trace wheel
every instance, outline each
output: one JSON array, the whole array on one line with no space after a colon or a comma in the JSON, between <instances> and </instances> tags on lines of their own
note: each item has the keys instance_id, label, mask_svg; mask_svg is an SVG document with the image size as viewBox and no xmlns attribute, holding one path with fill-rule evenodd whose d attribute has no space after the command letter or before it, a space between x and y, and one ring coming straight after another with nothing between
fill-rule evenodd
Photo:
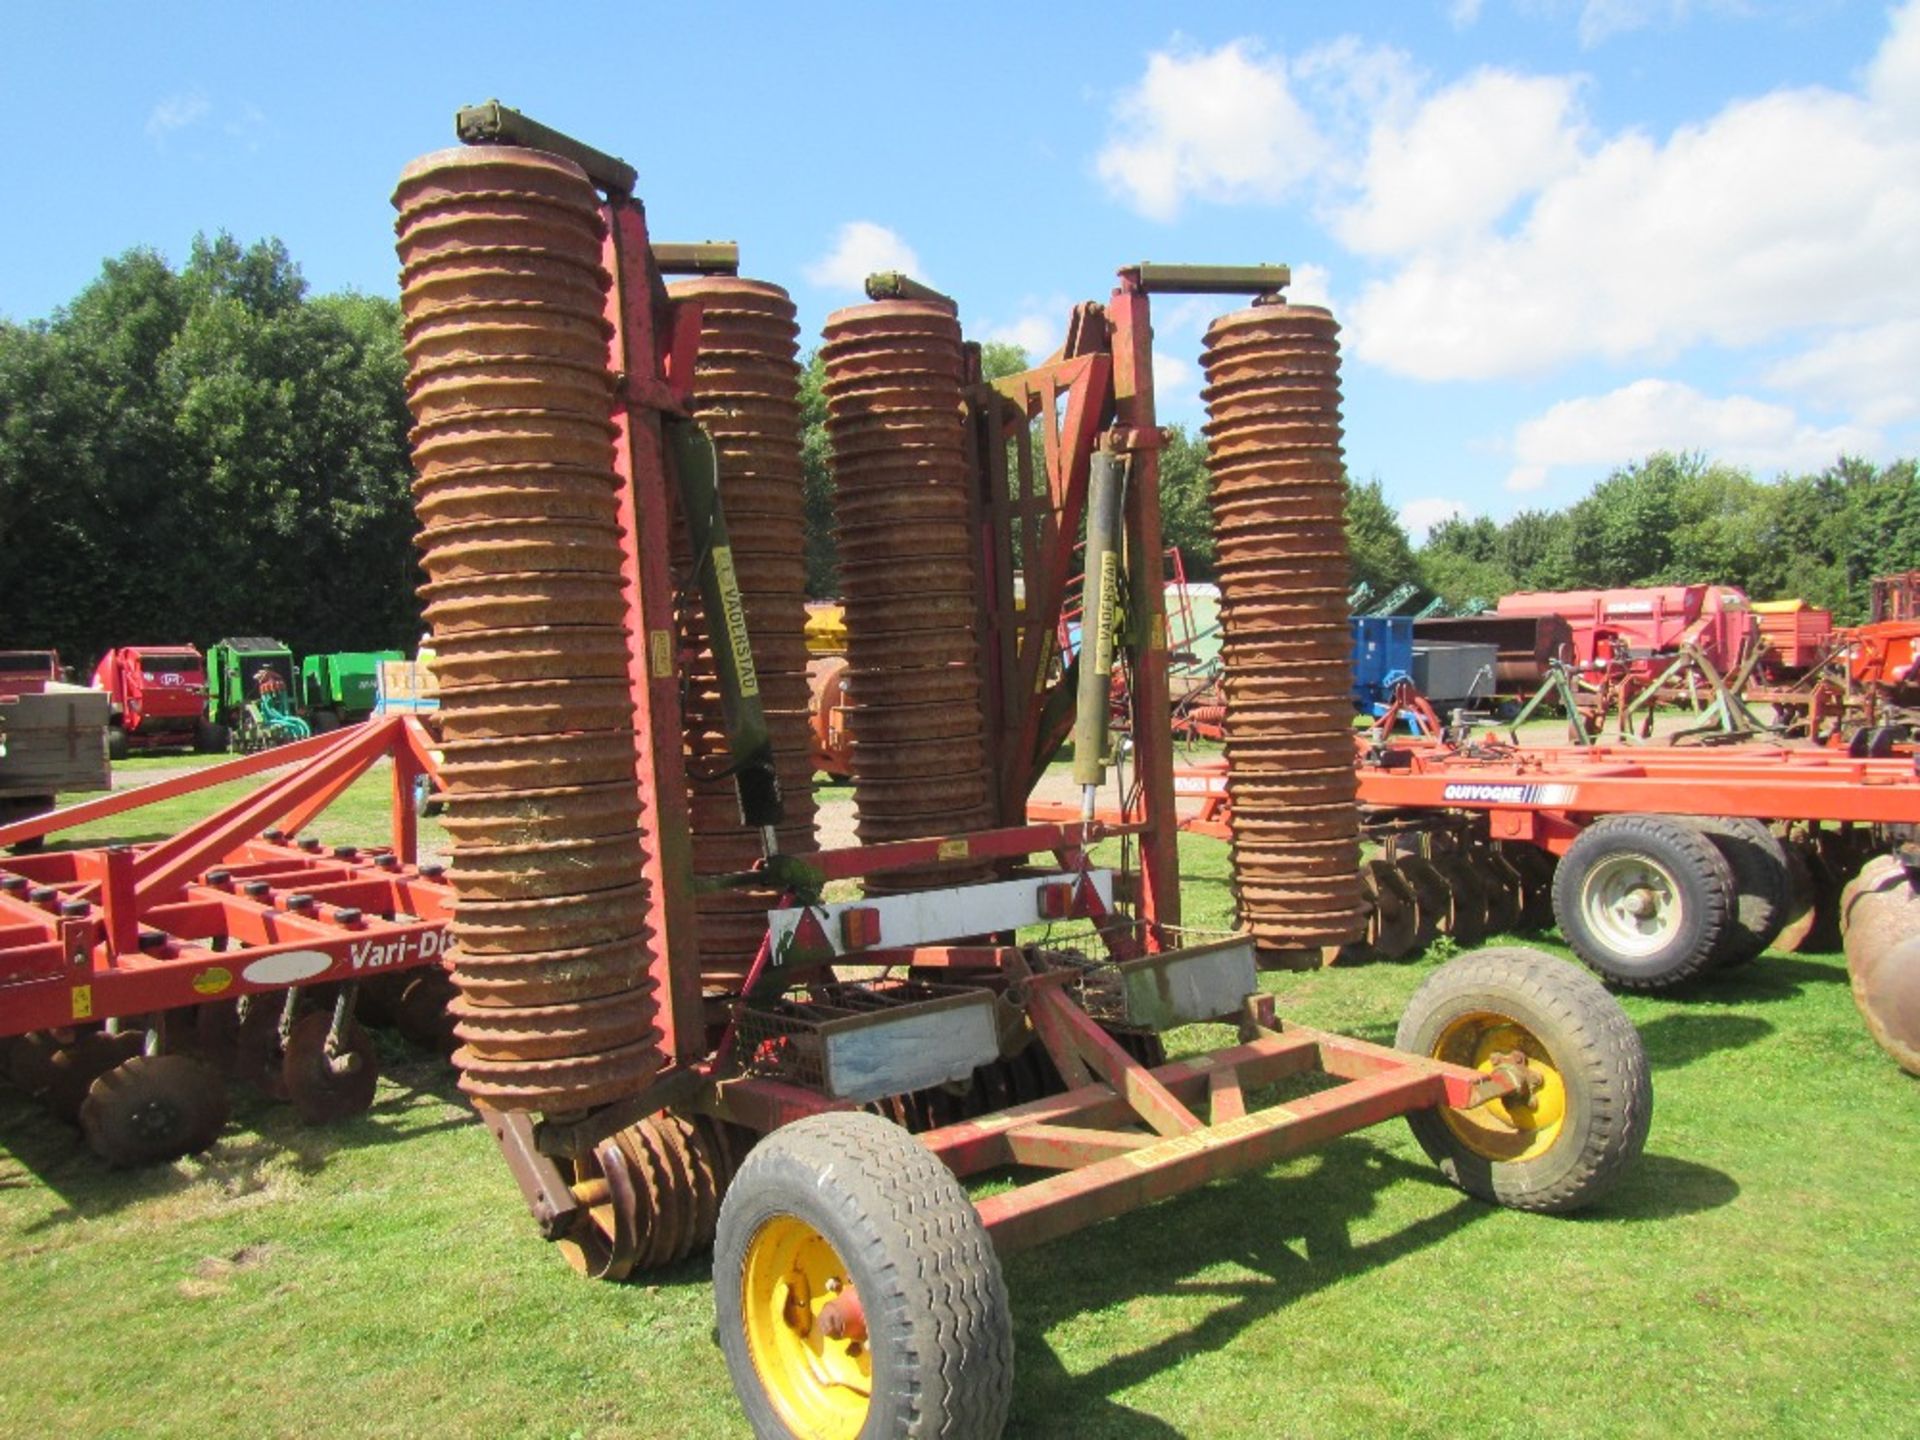
<instances>
[{"instance_id":1,"label":"wheel","mask_svg":"<svg viewBox=\"0 0 1920 1440\"><path fill-rule=\"evenodd\" d=\"M214 1069L181 1054L137 1055L99 1077L93 1083L80 1112L80 1124L91 1148L110 1164L123 1168L155 1163L202 1151L212 1144L227 1121L228 1104L224 1081Z\"/></svg>"},{"instance_id":2,"label":"wheel","mask_svg":"<svg viewBox=\"0 0 1920 1440\"><path fill-rule=\"evenodd\" d=\"M1608 981L1629 989L1656 990L1673 986L1699 973L1712 962L1732 911L1733 882L1729 865L1707 836L1666 816L1617 815L1595 822L1579 835L1563 857L1554 879L1554 914L1564 937L1582 961Z\"/></svg>"},{"instance_id":3,"label":"wheel","mask_svg":"<svg viewBox=\"0 0 1920 1440\"><path fill-rule=\"evenodd\" d=\"M722 1204L715 1245L714 1278L719 1338L735 1387L757 1437L879 1437L938 1435L956 1440L1000 1435L1010 1401L1013 1372L1011 1317L998 1259L971 1203L952 1173L896 1126L872 1114L837 1112L810 1116L773 1132L747 1155Z\"/></svg>"},{"instance_id":4,"label":"wheel","mask_svg":"<svg viewBox=\"0 0 1920 1440\"><path fill-rule=\"evenodd\" d=\"M1761 820L1742 817L1686 817L1693 828L1707 835L1727 862L1734 883L1734 903L1714 959L1715 966L1728 967L1744 964L1759 956L1775 941L1789 917L1793 896L1793 882L1784 845Z\"/></svg>"},{"instance_id":5,"label":"wheel","mask_svg":"<svg viewBox=\"0 0 1920 1440\"><path fill-rule=\"evenodd\" d=\"M109 727L107 743L109 759L113 761L120 761L128 758L130 751L130 743L126 731L119 726Z\"/></svg>"},{"instance_id":6,"label":"wheel","mask_svg":"<svg viewBox=\"0 0 1920 1440\"><path fill-rule=\"evenodd\" d=\"M339 1121L364 1113L373 1102L379 1070L371 1038L355 1020L347 1021L338 1054L331 1061L325 1048L332 1021L331 1009L314 1011L295 1022L283 1050L281 1082L287 1098L303 1123L317 1125Z\"/></svg>"},{"instance_id":7,"label":"wheel","mask_svg":"<svg viewBox=\"0 0 1920 1440\"><path fill-rule=\"evenodd\" d=\"M1489 1072L1520 1053L1536 1084L1525 1100L1515 1095L1472 1109L1435 1108L1407 1115L1414 1136L1450 1181L1471 1194L1515 1209L1558 1213L1590 1204L1605 1193L1642 1151L1651 1121L1652 1096L1648 1064L1637 1032L1617 1002L1589 973L1530 947L1506 947L1476 952L1443 965L1416 991L1400 1021L1395 1045L1402 1050Z\"/></svg>"},{"instance_id":8,"label":"wheel","mask_svg":"<svg viewBox=\"0 0 1920 1440\"><path fill-rule=\"evenodd\" d=\"M328 733L341 727L342 719L339 713L335 710L323 708L313 711L311 729L314 734Z\"/></svg>"}]
</instances>

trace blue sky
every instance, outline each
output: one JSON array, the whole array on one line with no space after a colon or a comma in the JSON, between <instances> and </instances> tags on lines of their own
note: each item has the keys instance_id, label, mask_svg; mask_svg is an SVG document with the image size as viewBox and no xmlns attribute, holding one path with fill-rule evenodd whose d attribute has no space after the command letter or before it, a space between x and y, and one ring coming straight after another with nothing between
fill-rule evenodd
<instances>
[{"instance_id":1,"label":"blue sky","mask_svg":"<svg viewBox=\"0 0 1920 1440\"><path fill-rule=\"evenodd\" d=\"M1568 504L1611 468L1660 447L1699 449L1765 475L1821 467L1842 450L1883 459L1920 451L1920 0L1897 6L1818 0L1441 0L1393 4L983 4L965 5L25 5L0 9L0 85L15 132L0 155L0 317L47 316L124 248L149 245L179 261L197 230L283 238L315 289L394 290L388 192L407 159L450 142L455 107L494 95L635 163L656 237L739 239L747 272L791 288L809 337L870 268L905 265L956 296L971 334L1052 349L1072 300L1106 297L1115 267L1138 259L1294 265L1297 298L1330 302L1345 327L1349 468L1380 480L1416 532L1437 516ZM1198 421L1199 332L1219 304L1166 298L1157 310L1163 420Z\"/></svg>"}]
</instances>

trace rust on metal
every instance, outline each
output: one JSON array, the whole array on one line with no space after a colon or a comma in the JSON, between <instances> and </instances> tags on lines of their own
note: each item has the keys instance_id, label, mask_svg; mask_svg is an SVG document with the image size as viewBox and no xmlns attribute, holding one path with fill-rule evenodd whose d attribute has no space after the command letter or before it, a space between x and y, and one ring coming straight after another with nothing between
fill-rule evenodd
<instances>
[{"instance_id":1,"label":"rust on metal","mask_svg":"<svg viewBox=\"0 0 1920 1440\"><path fill-rule=\"evenodd\" d=\"M1399 945L1415 911L1406 883L1371 872L1364 887L1359 865L1352 757L1346 557L1337 328L1326 311L1311 306L1263 305L1221 317L1208 329L1203 361L1216 516L1226 685L1225 723L1234 864L1241 909L1265 963L1290 963L1362 937L1369 897L1386 897L1372 929Z\"/></svg>"},{"instance_id":2,"label":"rust on metal","mask_svg":"<svg viewBox=\"0 0 1920 1440\"><path fill-rule=\"evenodd\" d=\"M395 194L417 511L444 731L442 777L453 806L454 981L460 993L453 1025L463 1089L495 1110L578 1109L619 1099L645 1086L662 1063L646 957L645 827L627 686L629 659L610 411L614 402L602 248L606 230L594 186L573 162L527 149L480 145L427 155L406 169ZM604 1217L617 1182L587 1156L574 1180L594 1194L580 1213ZM599 1246L584 1266L619 1269L622 1247Z\"/></svg>"},{"instance_id":3,"label":"rust on metal","mask_svg":"<svg viewBox=\"0 0 1920 1440\"><path fill-rule=\"evenodd\" d=\"M980 586L970 507L960 326L951 306L927 300L890 300L843 310L829 316L822 345L847 633L846 715L860 839L871 844L983 827L991 818L980 637L977 632ZM972 866L949 870L902 872L869 880L870 893L984 879L986 870Z\"/></svg>"},{"instance_id":4,"label":"rust on metal","mask_svg":"<svg viewBox=\"0 0 1920 1440\"><path fill-rule=\"evenodd\" d=\"M669 297L700 311L700 343L693 374L693 412L715 443L721 495L786 817L777 834L782 853L809 854L816 848L807 721L805 511L798 328L789 294L777 285L726 275L671 283ZM679 612L683 706L694 873L709 876L744 870L761 857L761 838L742 823L732 780L719 684L697 587L688 586ZM765 912L779 903L777 891L761 889L697 899L702 976L721 984L745 976L765 931ZM676 565L690 572L692 561L683 521L675 526Z\"/></svg>"},{"instance_id":5,"label":"rust on metal","mask_svg":"<svg viewBox=\"0 0 1920 1440\"><path fill-rule=\"evenodd\" d=\"M1920 1076L1920 896L1900 855L1883 855L1869 862L1843 892L1841 914L1845 951L1854 999L1876 1041L1907 1072Z\"/></svg>"}]
</instances>

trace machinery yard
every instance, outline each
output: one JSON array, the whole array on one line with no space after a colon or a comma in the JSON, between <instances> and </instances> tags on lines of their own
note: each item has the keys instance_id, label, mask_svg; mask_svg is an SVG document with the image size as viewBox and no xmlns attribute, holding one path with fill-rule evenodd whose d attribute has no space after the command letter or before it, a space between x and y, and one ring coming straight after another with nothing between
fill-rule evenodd
<instances>
[{"instance_id":1,"label":"machinery yard","mask_svg":"<svg viewBox=\"0 0 1920 1440\"><path fill-rule=\"evenodd\" d=\"M954 167L900 166L892 59L862 67L861 206L811 263L791 237L825 187L768 135L740 148L749 44L691 148L648 115L699 67L677 65L618 112L600 86L424 113L465 28L423 44L346 212L379 233L381 286L309 293L284 244L199 235L185 266L135 247L47 320L0 320L0 598L0 816L0 1434L993 1440L1003 1436L1506 1440L1907 1436L1920 1403L1920 459L1920 406L1885 391L1920 326L1873 287L1874 256L1832 255L1864 288L1843 306L1789 264L1812 240L1757 205L1753 248L1688 258L1698 177L1660 173L1735 110L1605 135L1593 76L1532 77L1488 63L1442 87L1373 22L1306 51L1172 38L1132 87L1103 87L1110 143L1070 180L1046 117L1047 205L1001 134L999 198L1032 210L988 285ZM1906 0L1841 103L1788 127L1852 157L1920 134L1920 0ZM264 111L195 91L148 114L152 160L227 140L279 146ZM1826 317L1673 320L1707 275L1737 299L1761 274ZM1734 20L1590 4L1562 42ZM888 226L926 188L964 222L919 254ZM1308 229L1181 225L1182 207L1305 215ZM1698 148L1727 173L1782 145L1750 130ZM1399 22L1457 50L1481 5ZM1574 236L1657 286L1622 301ZM1683 223L1642 254L1645 196L1665 196ZM1593 314L1548 303L1559 272L1591 277ZM1085 74L1106 74L1110 36L1076 28ZM791 20L770 6L747 29L772 49ZM1018 50L1065 56L1052 16ZM1133 217L1067 205L1092 183ZM366 114L330 121L343 165ZM1566 23L1521 5L1486 27ZM1607 174L1605 217L1572 181Z\"/></svg>"},{"instance_id":2,"label":"machinery yard","mask_svg":"<svg viewBox=\"0 0 1920 1440\"><path fill-rule=\"evenodd\" d=\"M1858 1023L1837 955L1773 956L1704 994L1626 998L1662 1087L1646 1156L1602 1214L1548 1223L1488 1208L1445 1186L1402 1128L1388 1126L1009 1261L1021 1368L1008 1433L1041 1435L1430 1436L1532 1432L1576 1436L1876 1434L1920 1402L1908 1321L1919 1274L1910 1219L1920 1205L1920 1122L1908 1101L1911 1082L1881 1056ZM369 1115L319 1132L297 1125L284 1107L243 1100L218 1151L153 1171L104 1173L72 1145L71 1131L10 1094L0 1104L10 1157L0 1162L0 1311L62 1318L19 1331L0 1362L0 1429L19 1433L49 1405L90 1433L295 1433L323 1410L341 1434L393 1433L392 1415L431 1412L430 1433L728 1436L739 1432L724 1368L712 1343L707 1262L696 1256L629 1287L587 1287L528 1240L508 1176L443 1064L385 1041L388 1075ZM1433 961L1268 977L1290 1017L1379 1040ZM1187 836L1182 866L1199 917L1226 919L1225 845ZM383 818L384 790L369 783L340 833L371 841ZM1210 1040L1198 1029L1169 1037L1174 1052ZM1525 1340L1487 1336L1514 1324Z\"/></svg>"}]
</instances>

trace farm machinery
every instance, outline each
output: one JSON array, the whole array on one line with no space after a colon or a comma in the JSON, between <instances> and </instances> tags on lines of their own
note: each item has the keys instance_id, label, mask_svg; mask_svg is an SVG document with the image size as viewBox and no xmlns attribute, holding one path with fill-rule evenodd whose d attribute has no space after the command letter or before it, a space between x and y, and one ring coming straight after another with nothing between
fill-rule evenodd
<instances>
[{"instance_id":1,"label":"farm machinery","mask_svg":"<svg viewBox=\"0 0 1920 1440\"><path fill-rule=\"evenodd\" d=\"M0 826L0 845L21 849L76 826L120 817L210 786L290 766L274 781L166 840L0 857L0 1046L12 1084L80 1128L94 1151L113 1165L140 1165L195 1152L212 1144L228 1117L228 1080L244 1079L314 1123L348 1118L370 1105L377 1077L376 1055L356 1013L369 995L390 1002L406 1029L431 1042L449 991L441 965L453 893L434 867L416 865L412 781L432 760L415 721L397 718L337 736L307 740ZM393 766L392 841L382 846L325 846L305 830L343 790L383 759Z\"/></svg>"},{"instance_id":2,"label":"farm machinery","mask_svg":"<svg viewBox=\"0 0 1920 1440\"><path fill-rule=\"evenodd\" d=\"M1482 739L1362 744L1357 764L1364 832L1376 848L1362 864L1368 906L1367 935L1345 954L1394 958L1424 949L1439 934L1467 946L1491 935L1557 929L1576 954L1611 987L1661 991L1752 961L1770 948L1786 952L1844 947L1861 1011L1875 1037L1910 1071L1920 1046L1920 904L1910 903L1909 865L1920 877L1920 853L1910 842L1920 815L1920 775L1911 756L1871 758L1823 747L1752 744L1720 750L1609 746L1516 746ZM1188 827L1225 838L1231 834L1231 776L1223 765L1184 767L1175 782L1197 805Z\"/></svg>"},{"instance_id":3,"label":"farm machinery","mask_svg":"<svg viewBox=\"0 0 1920 1440\"><path fill-rule=\"evenodd\" d=\"M214 737L206 714L208 691L206 662L193 646L121 646L105 652L94 669L91 688L108 694L110 707L109 752L113 760L124 759L136 749L178 748L209 749Z\"/></svg>"},{"instance_id":4,"label":"farm machinery","mask_svg":"<svg viewBox=\"0 0 1920 1440\"><path fill-rule=\"evenodd\" d=\"M1529 952L1466 958L1439 971L1409 1006L1394 1049L1285 1023L1255 968L1358 926L1335 330L1326 311L1284 302L1285 268L1129 266L1107 299L1074 307L1058 352L1025 373L985 382L951 300L899 274L869 279L870 302L829 316L823 348L847 636L858 846L815 850L810 815L797 329L784 291L740 276L732 246L655 244L628 165L492 103L459 114L460 145L408 165L395 192L427 611L436 653L454 907L450 961L459 1080L497 1141L538 1230L583 1275L614 1280L713 1245L718 1337L746 1414L760 1435L993 1435L1004 1422L1015 1359L1001 1256L1401 1114L1455 1184L1522 1209L1556 1211L1596 1200L1641 1148L1651 1099L1639 1040L1609 995L1578 968ZM1223 612L1252 823L1241 858L1249 931L1207 935L1183 926L1173 798L1150 320L1153 296L1255 296L1210 328L1207 355L1223 542ZM1093 818L1115 668L1131 709L1133 817ZM1032 784L1070 734L1086 803L1070 821L1029 823ZM1234 1043L1169 1063L1160 1033L1202 1018L1229 1021ZM1077 570L1089 598L1079 654L1057 657L1058 609ZM974 1199L961 1182L990 1174L1012 1181Z\"/></svg>"},{"instance_id":5,"label":"farm machinery","mask_svg":"<svg viewBox=\"0 0 1920 1440\"><path fill-rule=\"evenodd\" d=\"M284 644L266 637L226 638L209 647L207 655L207 717L210 748L250 753L310 737L313 728L298 712L297 676L292 652Z\"/></svg>"},{"instance_id":6,"label":"farm machinery","mask_svg":"<svg viewBox=\"0 0 1920 1440\"><path fill-rule=\"evenodd\" d=\"M0 653L0 822L52 809L60 792L107 789L111 782L108 754L108 702L105 696L67 682L56 651L9 651Z\"/></svg>"},{"instance_id":7,"label":"farm machinery","mask_svg":"<svg viewBox=\"0 0 1920 1440\"><path fill-rule=\"evenodd\" d=\"M303 656L300 668L300 706L313 733L322 733L368 719L380 705L383 666L408 659L400 650L370 652L334 652Z\"/></svg>"}]
</instances>

